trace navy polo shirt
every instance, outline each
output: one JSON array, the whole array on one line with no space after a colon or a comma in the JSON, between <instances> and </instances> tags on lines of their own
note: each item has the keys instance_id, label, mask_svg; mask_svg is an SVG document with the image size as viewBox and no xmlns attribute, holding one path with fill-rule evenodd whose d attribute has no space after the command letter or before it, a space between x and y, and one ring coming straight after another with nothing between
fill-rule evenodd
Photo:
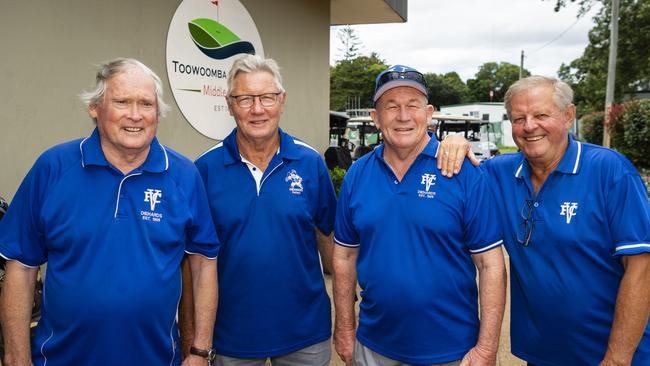
<instances>
[{"instance_id":1,"label":"navy polo shirt","mask_svg":"<svg viewBox=\"0 0 650 366\"><path fill-rule=\"evenodd\" d=\"M335 242L340 245L359 248L357 264L358 281L362 289L357 339L365 346L391 359L413 364L442 363L461 359L477 342L479 328L476 271L471 255L500 247L502 240L497 217L491 214L494 204L482 173L466 161L460 174L452 179L444 178L437 166L438 141L433 137L416 159L400 183L383 158L384 144L353 164L344 179L339 198L335 228Z\"/></svg>"},{"instance_id":2,"label":"navy polo shirt","mask_svg":"<svg viewBox=\"0 0 650 366\"><path fill-rule=\"evenodd\" d=\"M47 263L41 319L32 342L32 356L35 365L181 365L176 320L177 306L181 293L181 278L180 265L184 252L197 253L210 258L217 257L218 243L200 176L191 161L153 140L147 159L142 166L125 175L108 163L102 152L98 133L96 129L90 137L55 146L42 154L24 179L0 225L0 255L20 262L29 267Z\"/></svg>"},{"instance_id":3,"label":"navy polo shirt","mask_svg":"<svg viewBox=\"0 0 650 366\"><path fill-rule=\"evenodd\" d=\"M253 175L260 172L245 162L238 151L235 129L225 140L201 156L196 163L205 184L216 229L222 243L218 269L220 294L214 337L214 347L220 355L241 358L258 358L284 355L328 339L331 334L331 318L330 301L326 292L316 241L316 228L327 235L332 231L336 205L336 198L328 171L319 153L303 142L280 130L280 147L257 183Z\"/></svg>"},{"instance_id":4,"label":"navy polo shirt","mask_svg":"<svg viewBox=\"0 0 650 366\"><path fill-rule=\"evenodd\" d=\"M624 272L619 256L650 252L650 210L646 189L638 172L624 156L606 148L577 141L570 136L568 149L558 166L548 177L536 196L530 178L530 167L521 153L499 156L482 164L498 202L503 202L497 208L503 221L504 237L511 263L511 338L513 354L537 365L597 365L604 357L611 328L619 285ZM646 328L632 365L650 365L650 328ZM526 248L517 241L524 237L523 217L527 215L532 206L531 217L534 222L530 243Z\"/></svg>"}]
</instances>

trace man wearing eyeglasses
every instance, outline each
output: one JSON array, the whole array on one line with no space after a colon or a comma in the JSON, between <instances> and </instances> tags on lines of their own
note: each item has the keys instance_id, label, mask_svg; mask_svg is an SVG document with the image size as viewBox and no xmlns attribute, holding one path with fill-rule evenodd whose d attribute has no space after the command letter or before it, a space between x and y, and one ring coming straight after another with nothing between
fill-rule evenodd
<instances>
[{"instance_id":1,"label":"man wearing eyeglasses","mask_svg":"<svg viewBox=\"0 0 650 366\"><path fill-rule=\"evenodd\" d=\"M650 365L650 329L647 324L650 307L650 208L646 189L638 172L624 156L611 150L575 140L568 132L575 117L575 107L572 103L573 92L567 84L557 79L533 75L514 83L505 94L505 105L512 124L512 135L521 152L497 157L481 164L499 204L492 211L502 219L505 241L511 264L511 338L513 354L535 365ZM443 170L448 174L456 170L454 157L469 152L467 143L452 143L446 139L440 150L450 151L450 158L445 160Z\"/></svg>"},{"instance_id":2,"label":"man wearing eyeglasses","mask_svg":"<svg viewBox=\"0 0 650 366\"><path fill-rule=\"evenodd\" d=\"M319 251L325 267L330 267L332 246L331 240L336 204L336 198L326 165L318 152L304 142L278 128L287 97L276 62L256 55L247 55L235 61L229 73L227 101L230 113L235 118L236 128L223 141L197 159L196 164L204 181L216 229L222 243L218 271L220 292L213 346L217 352L216 365L229 366L263 366L268 358L274 366L306 365L327 366L330 359L331 314L330 303L325 287Z\"/></svg>"},{"instance_id":3,"label":"man wearing eyeglasses","mask_svg":"<svg viewBox=\"0 0 650 366\"><path fill-rule=\"evenodd\" d=\"M479 169L469 166L455 179L444 179L436 165L438 142L426 132L434 110L428 103L425 77L415 69L398 65L381 73L376 80L372 118L383 134L384 143L352 165L345 178L340 192L335 227L334 271L334 293L336 316L334 339L337 352L347 365L377 366L426 365L495 365L505 298L505 271L500 228L495 217L485 214L494 203ZM354 295L357 273L361 292L359 327L355 330ZM477 290L476 268L480 285ZM480 322L478 300L480 296Z\"/></svg>"}]
</instances>

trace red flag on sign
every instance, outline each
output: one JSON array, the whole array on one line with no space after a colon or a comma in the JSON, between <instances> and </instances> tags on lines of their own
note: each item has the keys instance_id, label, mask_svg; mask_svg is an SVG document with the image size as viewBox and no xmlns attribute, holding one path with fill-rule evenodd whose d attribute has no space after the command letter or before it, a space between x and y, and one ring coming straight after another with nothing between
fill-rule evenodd
<instances>
[{"instance_id":1,"label":"red flag on sign","mask_svg":"<svg viewBox=\"0 0 650 366\"><path fill-rule=\"evenodd\" d=\"M211 0L211 3L215 5L216 6L218 6L218 2L220 1L216 0Z\"/></svg>"}]
</instances>

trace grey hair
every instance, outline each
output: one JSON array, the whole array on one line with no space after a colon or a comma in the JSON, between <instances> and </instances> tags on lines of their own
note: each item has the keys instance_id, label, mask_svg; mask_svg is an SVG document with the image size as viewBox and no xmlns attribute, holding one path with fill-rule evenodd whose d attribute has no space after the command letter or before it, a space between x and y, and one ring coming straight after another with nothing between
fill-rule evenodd
<instances>
[{"instance_id":1,"label":"grey hair","mask_svg":"<svg viewBox=\"0 0 650 366\"><path fill-rule=\"evenodd\" d=\"M240 73L267 72L272 75L279 92L284 92L285 90L282 84L282 77L280 73L280 69L276 61L270 58L265 58L261 56L247 54L235 60L229 72L227 81L228 93L229 96L233 86L235 77Z\"/></svg>"},{"instance_id":2,"label":"grey hair","mask_svg":"<svg viewBox=\"0 0 650 366\"><path fill-rule=\"evenodd\" d=\"M79 96L83 103L88 107L100 104L106 92L107 81L118 74L122 74L134 68L138 68L153 80L155 86L157 113L159 117L165 117L171 108L163 101L163 88L161 79L157 76L155 72L138 60L130 58L116 58L100 65L96 75L95 85L92 90L82 92Z\"/></svg>"},{"instance_id":3,"label":"grey hair","mask_svg":"<svg viewBox=\"0 0 650 366\"><path fill-rule=\"evenodd\" d=\"M567 109L572 103L574 94L572 89L568 84L561 80L555 78L537 75L533 75L519 80L510 86L505 95L504 100L507 113L510 117L511 109L511 104L512 98L521 93L536 87L553 87L553 98L556 106L563 111Z\"/></svg>"}]
</instances>

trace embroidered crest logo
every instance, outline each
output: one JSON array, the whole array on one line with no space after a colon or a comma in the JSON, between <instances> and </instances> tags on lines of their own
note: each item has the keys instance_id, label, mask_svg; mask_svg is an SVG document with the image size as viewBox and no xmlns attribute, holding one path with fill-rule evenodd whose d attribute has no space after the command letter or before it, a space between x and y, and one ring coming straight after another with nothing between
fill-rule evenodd
<instances>
[{"instance_id":1,"label":"embroidered crest logo","mask_svg":"<svg viewBox=\"0 0 650 366\"><path fill-rule=\"evenodd\" d=\"M570 224L572 218L576 215L576 211L578 208L578 203L576 202L564 202L561 206L561 210L560 214L566 217L566 224Z\"/></svg>"},{"instance_id":2,"label":"embroidered crest logo","mask_svg":"<svg viewBox=\"0 0 650 366\"><path fill-rule=\"evenodd\" d=\"M162 191L160 190L148 189L143 193L145 193L144 202L149 202L151 211L155 211L155 208L156 204L161 203L160 199L162 196Z\"/></svg>"},{"instance_id":3,"label":"embroidered crest logo","mask_svg":"<svg viewBox=\"0 0 650 366\"><path fill-rule=\"evenodd\" d=\"M436 193L429 190L432 188L430 187L436 184L437 176L434 174L429 173L425 173L423 174L422 175L421 184L424 185L425 190L418 190L418 197L434 198Z\"/></svg>"},{"instance_id":4,"label":"embroidered crest logo","mask_svg":"<svg viewBox=\"0 0 650 366\"><path fill-rule=\"evenodd\" d=\"M290 182L290 185L289 190L294 194L300 194L303 192L302 179L294 169L293 169L289 172L288 172L286 177L285 178L285 182Z\"/></svg>"}]
</instances>

